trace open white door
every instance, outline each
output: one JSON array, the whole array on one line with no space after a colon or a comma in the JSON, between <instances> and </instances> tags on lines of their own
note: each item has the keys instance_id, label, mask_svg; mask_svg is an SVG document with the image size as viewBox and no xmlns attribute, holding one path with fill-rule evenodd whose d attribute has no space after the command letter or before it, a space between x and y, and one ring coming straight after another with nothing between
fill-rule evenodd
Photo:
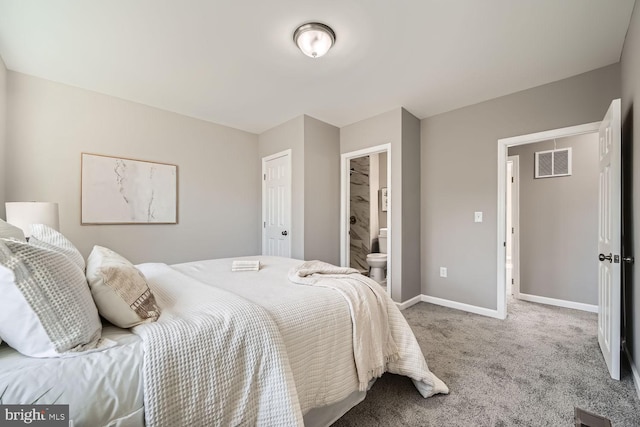
<instances>
[{"instance_id":1,"label":"open white door","mask_svg":"<svg viewBox=\"0 0 640 427\"><path fill-rule=\"evenodd\" d=\"M262 254L274 256L291 257L291 235L290 231L291 223L291 151L287 150L262 159L263 179L263 245Z\"/></svg>"},{"instance_id":2,"label":"open white door","mask_svg":"<svg viewBox=\"0 0 640 427\"><path fill-rule=\"evenodd\" d=\"M507 295L507 299L512 294L515 298L519 298L519 282L520 278L519 265L519 180L519 155L507 157L507 185L506 202L507 207L506 218L507 223L506 234L507 255L506 257L507 279L506 285Z\"/></svg>"},{"instance_id":3,"label":"open white door","mask_svg":"<svg viewBox=\"0 0 640 427\"><path fill-rule=\"evenodd\" d=\"M598 243L599 256L598 299L598 341L610 374L616 380L620 380L620 329L621 307L621 271L620 262L621 240L621 109L620 98L613 101L600 126L599 133L599 220Z\"/></svg>"}]
</instances>

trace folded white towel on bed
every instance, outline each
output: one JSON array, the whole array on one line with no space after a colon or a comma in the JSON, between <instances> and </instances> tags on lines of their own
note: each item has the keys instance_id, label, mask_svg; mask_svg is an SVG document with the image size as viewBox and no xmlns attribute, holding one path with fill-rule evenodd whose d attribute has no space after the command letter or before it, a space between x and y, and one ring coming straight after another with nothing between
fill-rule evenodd
<instances>
[{"instance_id":1,"label":"folded white towel on bed","mask_svg":"<svg viewBox=\"0 0 640 427\"><path fill-rule=\"evenodd\" d=\"M232 263L232 271L259 271L260 267L260 260L234 260Z\"/></svg>"},{"instance_id":2,"label":"folded white towel on bed","mask_svg":"<svg viewBox=\"0 0 640 427\"><path fill-rule=\"evenodd\" d=\"M398 359L398 348L391 334L387 310L386 293L375 281L359 274L358 270L345 267L340 267L319 261L307 261L299 266L291 269L289 273L289 278L293 283L331 288L339 291L348 303L352 319L354 356L361 391L365 391L369 382L372 378L379 377L386 371L387 364Z\"/></svg>"}]
</instances>

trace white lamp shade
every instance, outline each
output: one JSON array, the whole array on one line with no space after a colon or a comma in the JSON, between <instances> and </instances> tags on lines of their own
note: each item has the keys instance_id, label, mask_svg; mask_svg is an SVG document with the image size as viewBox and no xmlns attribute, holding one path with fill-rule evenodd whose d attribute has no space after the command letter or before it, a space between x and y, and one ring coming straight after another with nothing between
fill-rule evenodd
<instances>
[{"instance_id":1,"label":"white lamp shade","mask_svg":"<svg viewBox=\"0 0 640 427\"><path fill-rule=\"evenodd\" d=\"M331 28L323 24L317 23L308 23L299 27L294 34L294 41L301 51L306 55L313 58L317 58L326 54L335 42L335 34Z\"/></svg>"},{"instance_id":2,"label":"white lamp shade","mask_svg":"<svg viewBox=\"0 0 640 427\"><path fill-rule=\"evenodd\" d=\"M44 224L56 230L59 230L59 217L58 204L50 202L5 202L7 222L23 230L25 237L31 237L31 224Z\"/></svg>"}]
</instances>

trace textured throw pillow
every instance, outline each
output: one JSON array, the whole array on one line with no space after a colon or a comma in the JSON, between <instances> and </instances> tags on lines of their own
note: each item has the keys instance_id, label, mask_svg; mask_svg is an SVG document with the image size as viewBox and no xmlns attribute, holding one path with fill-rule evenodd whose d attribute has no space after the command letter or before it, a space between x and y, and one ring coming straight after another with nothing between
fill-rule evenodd
<instances>
[{"instance_id":1,"label":"textured throw pillow","mask_svg":"<svg viewBox=\"0 0 640 427\"><path fill-rule=\"evenodd\" d=\"M142 323L155 321L160 316L160 311L143 274L131 263L126 259L110 249L95 245L87 260L87 279L95 302L101 315L115 325L124 328L129 328Z\"/></svg>"},{"instance_id":2,"label":"textured throw pillow","mask_svg":"<svg viewBox=\"0 0 640 427\"><path fill-rule=\"evenodd\" d=\"M0 337L19 352L32 357L55 357L96 348L100 343L101 323L84 276L78 267L65 256L59 253L33 246L27 243L4 239L0 239Z\"/></svg>"},{"instance_id":3,"label":"textured throw pillow","mask_svg":"<svg viewBox=\"0 0 640 427\"><path fill-rule=\"evenodd\" d=\"M6 222L0 219L0 238L17 239L15 240L26 241L24 234L22 229Z\"/></svg>"},{"instance_id":4,"label":"textured throw pillow","mask_svg":"<svg viewBox=\"0 0 640 427\"><path fill-rule=\"evenodd\" d=\"M48 226L43 224L34 224L30 227L32 233L30 239L30 244L62 253L74 262L84 273L85 267L85 261L82 255L74 245L63 235L59 232Z\"/></svg>"}]
</instances>

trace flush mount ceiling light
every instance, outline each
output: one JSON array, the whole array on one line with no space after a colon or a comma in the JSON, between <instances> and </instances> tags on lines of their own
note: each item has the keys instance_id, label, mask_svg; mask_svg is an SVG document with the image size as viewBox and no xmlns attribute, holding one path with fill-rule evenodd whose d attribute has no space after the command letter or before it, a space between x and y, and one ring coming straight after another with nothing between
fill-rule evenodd
<instances>
[{"instance_id":1,"label":"flush mount ceiling light","mask_svg":"<svg viewBox=\"0 0 640 427\"><path fill-rule=\"evenodd\" d=\"M293 40L301 51L306 55L313 58L317 58L325 55L335 42L336 38L334 31L328 26L324 24L315 22L311 22L302 25L296 29L293 35Z\"/></svg>"}]
</instances>

